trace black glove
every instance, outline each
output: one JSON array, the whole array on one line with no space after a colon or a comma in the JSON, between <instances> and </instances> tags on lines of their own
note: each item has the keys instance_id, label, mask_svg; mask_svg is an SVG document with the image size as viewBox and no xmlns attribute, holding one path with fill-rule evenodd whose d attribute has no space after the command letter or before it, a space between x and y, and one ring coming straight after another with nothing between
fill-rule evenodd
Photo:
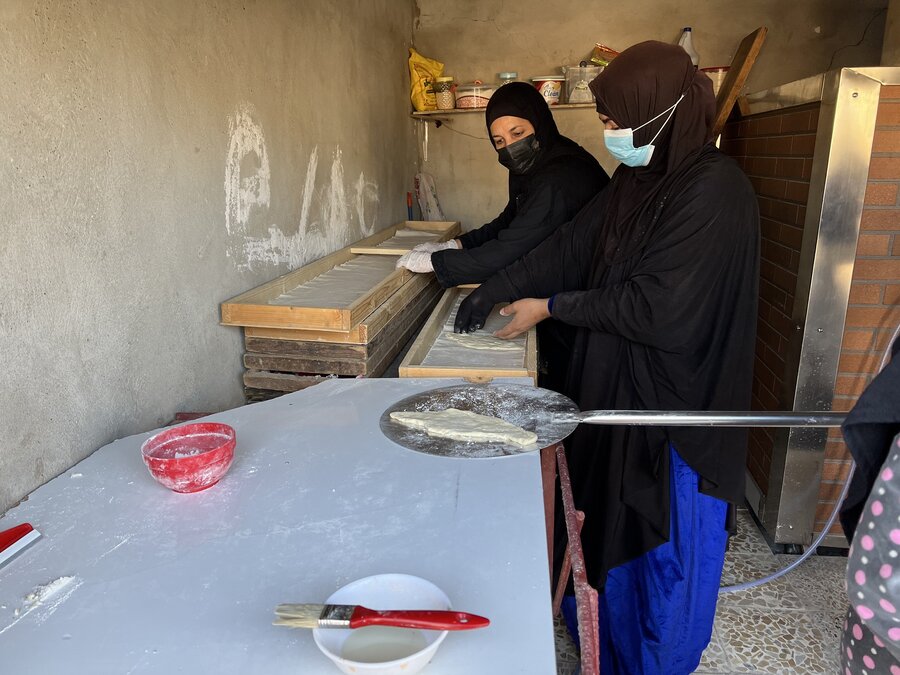
<instances>
[{"instance_id":1,"label":"black glove","mask_svg":"<svg viewBox=\"0 0 900 675\"><path fill-rule=\"evenodd\" d=\"M457 312L454 324L454 332L459 333L469 333L482 328L498 300L495 299L488 284L484 284L474 290L462 301Z\"/></svg>"}]
</instances>

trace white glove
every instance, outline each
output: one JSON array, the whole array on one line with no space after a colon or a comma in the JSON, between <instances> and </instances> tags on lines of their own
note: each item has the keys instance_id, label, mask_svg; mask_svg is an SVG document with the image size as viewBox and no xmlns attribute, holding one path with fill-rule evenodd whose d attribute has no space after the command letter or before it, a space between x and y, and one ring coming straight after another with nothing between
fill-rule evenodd
<instances>
[{"instance_id":1,"label":"white glove","mask_svg":"<svg viewBox=\"0 0 900 675\"><path fill-rule=\"evenodd\" d=\"M443 250L451 249L455 250L460 248L457 244L455 239L444 242L429 242L417 245L411 250L415 251L419 251L431 253Z\"/></svg>"},{"instance_id":2,"label":"white glove","mask_svg":"<svg viewBox=\"0 0 900 675\"><path fill-rule=\"evenodd\" d=\"M427 273L433 271L430 252L413 250L405 254L399 258L396 264L396 268L404 267L412 272L419 273Z\"/></svg>"}]
</instances>

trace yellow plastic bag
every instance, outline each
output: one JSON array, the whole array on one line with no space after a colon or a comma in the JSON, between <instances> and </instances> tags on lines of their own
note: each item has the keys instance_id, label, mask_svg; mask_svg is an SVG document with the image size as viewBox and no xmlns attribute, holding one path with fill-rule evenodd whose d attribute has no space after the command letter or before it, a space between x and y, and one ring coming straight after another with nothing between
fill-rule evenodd
<instances>
[{"instance_id":1,"label":"yellow plastic bag","mask_svg":"<svg viewBox=\"0 0 900 675\"><path fill-rule=\"evenodd\" d=\"M409 48L410 56L408 60L411 84L411 101L416 111L436 110L437 107L432 85L436 78L442 76L444 64L435 60L427 58L421 55L413 48Z\"/></svg>"}]
</instances>

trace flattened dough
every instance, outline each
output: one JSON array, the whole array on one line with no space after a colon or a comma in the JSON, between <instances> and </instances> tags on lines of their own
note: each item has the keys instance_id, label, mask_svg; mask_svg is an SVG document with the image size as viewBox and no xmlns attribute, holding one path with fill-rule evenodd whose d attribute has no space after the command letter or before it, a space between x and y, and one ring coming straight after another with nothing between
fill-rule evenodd
<instances>
[{"instance_id":1,"label":"flattened dough","mask_svg":"<svg viewBox=\"0 0 900 675\"><path fill-rule=\"evenodd\" d=\"M537 442L537 435L501 419L452 408L439 411L417 412L392 412L390 417L401 425L423 430L430 436L440 437L472 442L499 442L524 447Z\"/></svg>"},{"instance_id":2,"label":"flattened dough","mask_svg":"<svg viewBox=\"0 0 900 675\"><path fill-rule=\"evenodd\" d=\"M480 332L459 334L452 332L446 332L445 335L449 341L464 347L472 349L490 351L522 351L523 347L522 343L496 337L489 333Z\"/></svg>"}]
</instances>

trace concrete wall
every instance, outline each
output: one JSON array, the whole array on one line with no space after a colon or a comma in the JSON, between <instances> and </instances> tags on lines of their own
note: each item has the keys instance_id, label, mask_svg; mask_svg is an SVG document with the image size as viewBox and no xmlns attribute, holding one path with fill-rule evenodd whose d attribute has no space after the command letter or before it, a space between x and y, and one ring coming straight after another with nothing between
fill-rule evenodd
<instances>
[{"instance_id":1,"label":"concrete wall","mask_svg":"<svg viewBox=\"0 0 900 675\"><path fill-rule=\"evenodd\" d=\"M881 66L900 66L900 0L890 0L886 16L882 49Z\"/></svg>"},{"instance_id":2,"label":"concrete wall","mask_svg":"<svg viewBox=\"0 0 900 675\"><path fill-rule=\"evenodd\" d=\"M389 0L287 1L4 0L0 5L0 307L0 513L37 486L115 438L161 426L178 410L218 410L240 404L240 330L218 326L218 303L375 230L405 218L405 196L416 168L415 138L409 110L405 59L413 21L413 2Z\"/></svg>"},{"instance_id":3,"label":"concrete wall","mask_svg":"<svg viewBox=\"0 0 900 675\"><path fill-rule=\"evenodd\" d=\"M701 67L729 64L741 38L763 24L769 28L768 38L746 88L751 92L824 71L829 67L879 65L887 0L840 2L833 0L747 0L743 2L654 0L635 0L623 3L587 3L574 0L521 0L513 7L501 0L419 0L414 42L421 53L445 63L445 72L461 81L492 81L499 70L517 70L521 79L558 72L559 65L579 63L597 41L619 50L646 39L676 42L684 25L692 25ZM429 131L428 161L422 167L434 175L443 209L448 217L461 220L466 228L476 227L495 216L506 203L506 171L499 165L487 139L482 114L455 115L449 125ZM616 165L602 146L602 131L592 109L560 110L555 116L561 131L586 147L610 172ZM875 17L861 45L848 47L858 42L871 18Z\"/></svg>"}]
</instances>

